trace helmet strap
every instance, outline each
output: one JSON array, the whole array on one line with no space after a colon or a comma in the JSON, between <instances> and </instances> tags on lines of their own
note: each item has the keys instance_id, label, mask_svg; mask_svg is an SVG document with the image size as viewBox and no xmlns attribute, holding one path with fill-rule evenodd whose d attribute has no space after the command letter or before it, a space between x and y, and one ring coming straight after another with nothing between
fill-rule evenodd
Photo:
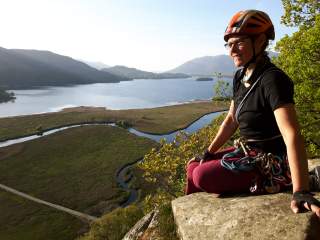
<instances>
[{"instance_id":1,"label":"helmet strap","mask_svg":"<svg viewBox=\"0 0 320 240\"><path fill-rule=\"evenodd\" d=\"M250 64L256 63L257 59L263 52L264 51L260 51L257 55L255 49L255 38L251 37L250 37L252 45L253 56L252 57L243 67L242 73L242 77L241 78L243 83L249 82L250 76L251 78L252 73L248 76L246 78L246 74L247 68L248 68Z\"/></svg>"}]
</instances>

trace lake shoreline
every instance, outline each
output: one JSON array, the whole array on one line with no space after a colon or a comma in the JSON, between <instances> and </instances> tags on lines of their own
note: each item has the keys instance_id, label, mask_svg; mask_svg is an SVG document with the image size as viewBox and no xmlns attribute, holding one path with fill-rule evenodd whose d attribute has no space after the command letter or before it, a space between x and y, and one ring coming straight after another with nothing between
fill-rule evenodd
<instances>
[{"instance_id":1,"label":"lake shoreline","mask_svg":"<svg viewBox=\"0 0 320 240\"><path fill-rule=\"evenodd\" d=\"M17 90L13 90L17 99L13 102L0 104L0 117L14 117L57 112L67 108L74 108L82 106L89 106L104 107L108 110L150 109L165 106L178 105L192 102L207 101L211 99L214 94L214 82L205 82L197 81L193 78L189 79L181 79L165 79L152 81L147 79L134 79L131 81L125 81L118 83L101 83L78 85L73 85L61 87L46 87L33 89ZM231 78L227 80L231 83Z\"/></svg>"},{"instance_id":2,"label":"lake shoreline","mask_svg":"<svg viewBox=\"0 0 320 240\"><path fill-rule=\"evenodd\" d=\"M41 133L32 133L27 135L23 135L11 138L8 138L0 141L0 143L12 140L17 140L15 139L30 137L34 135L41 135L45 132L46 132L59 129L62 128L71 127L76 125L80 125L78 126L81 127L88 125L105 125L116 124L116 122L110 122L97 121L93 122L81 122L73 124L68 124L50 128L43 129ZM186 127L181 128L172 130L173 131L162 133L155 133L137 130L138 129L132 128L142 133L147 134L158 136L167 135L171 134L175 132L184 130L197 121L201 118L210 114L215 113L225 112L227 109L226 110L222 110L210 112L203 115L199 117L193 121L189 123Z\"/></svg>"},{"instance_id":3,"label":"lake shoreline","mask_svg":"<svg viewBox=\"0 0 320 240\"><path fill-rule=\"evenodd\" d=\"M109 110L102 108L80 107L69 109L55 113L51 113L13 117L0 118L0 134L2 137L1 142L23 137L26 137L46 131L78 124L107 124L114 123L120 120L130 123L133 128L141 132L156 135L164 135L185 128L203 116L215 112L227 111L228 103L223 102L199 101L190 103L165 107L145 109L125 110Z\"/></svg>"}]
</instances>

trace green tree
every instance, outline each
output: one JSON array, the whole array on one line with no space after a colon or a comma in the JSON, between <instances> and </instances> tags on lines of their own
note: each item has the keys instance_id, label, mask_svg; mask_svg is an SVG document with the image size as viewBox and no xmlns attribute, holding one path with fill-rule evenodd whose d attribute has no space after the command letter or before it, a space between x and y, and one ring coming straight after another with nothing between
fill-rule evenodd
<instances>
[{"instance_id":1,"label":"green tree","mask_svg":"<svg viewBox=\"0 0 320 240\"><path fill-rule=\"evenodd\" d=\"M276 50L280 52L279 56L274 62L285 71L291 78L295 85L295 101L298 112L299 119L302 124L302 132L306 140L309 154L316 155L320 155L320 78L320 24L319 5L318 1L294 1L282 0L286 11L282 21L287 25L292 26L292 25L299 26L299 31L295 32L292 36L286 36L276 44ZM301 13L299 18L299 13Z\"/></svg>"},{"instance_id":2,"label":"green tree","mask_svg":"<svg viewBox=\"0 0 320 240\"><path fill-rule=\"evenodd\" d=\"M285 12L281 19L284 24L288 26L296 26L298 27L302 25L309 26L307 27L311 27L315 24L316 17L320 12L320 1L318 0L282 0Z\"/></svg>"},{"instance_id":3,"label":"green tree","mask_svg":"<svg viewBox=\"0 0 320 240\"><path fill-rule=\"evenodd\" d=\"M0 88L0 103L3 102L14 101L15 97L14 93L12 92L6 92L4 89Z\"/></svg>"},{"instance_id":4,"label":"green tree","mask_svg":"<svg viewBox=\"0 0 320 240\"><path fill-rule=\"evenodd\" d=\"M214 94L214 98L213 96L212 100L219 101L226 101L231 99L231 94L232 94L231 90L232 90L230 83L224 80L223 81L222 74L220 73L216 73L215 75L217 79L217 80L213 88Z\"/></svg>"}]
</instances>

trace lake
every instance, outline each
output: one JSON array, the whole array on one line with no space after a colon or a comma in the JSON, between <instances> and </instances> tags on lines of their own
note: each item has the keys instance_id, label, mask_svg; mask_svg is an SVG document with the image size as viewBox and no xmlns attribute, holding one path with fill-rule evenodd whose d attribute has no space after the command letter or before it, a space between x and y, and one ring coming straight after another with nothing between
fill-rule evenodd
<instances>
[{"instance_id":1,"label":"lake","mask_svg":"<svg viewBox=\"0 0 320 240\"><path fill-rule=\"evenodd\" d=\"M129 81L125 81L118 83L102 83L70 86L66 87L50 87L26 90L13 90L17 98L14 102L0 104L0 117L23 115L59 111L63 108L81 106L89 106L104 107L115 110L124 109L128 109L151 108L178 104L196 100L206 100L212 98L213 94L213 86L216 81L196 81L196 78L187 78L185 79L163 79L159 80L149 79L142 79ZM231 81L231 78L225 78L225 80Z\"/></svg>"}]
</instances>

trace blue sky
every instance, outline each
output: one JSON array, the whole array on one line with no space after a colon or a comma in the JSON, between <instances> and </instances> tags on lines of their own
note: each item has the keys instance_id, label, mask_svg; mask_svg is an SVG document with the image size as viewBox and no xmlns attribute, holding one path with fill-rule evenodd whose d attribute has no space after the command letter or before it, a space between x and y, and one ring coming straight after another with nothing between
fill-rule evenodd
<instances>
[{"instance_id":1,"label":"blue sky","mask_svg":"<svg viewBox=\"0 0 320 240\"><path fill-rule=\"evenodd\" d=\"M0 46L7 48L14 48L48 50L56 53L90 61L100 61L110 65L124 65L150 71L162 71L169 70L187 61L197 57L218 55L227 53L223 47L223 33L230 18L237 11L247 9L257 9L265 11L269 14L274 23L276 32L276 41L286 34L290 34L296 29L288 28L280 24L280 18L283 13L281 0L227 0L223 1L207 0L62 0L0 0L1 13L0 18L0 27L1 31Z\"/></svg>"}]
</instances>

